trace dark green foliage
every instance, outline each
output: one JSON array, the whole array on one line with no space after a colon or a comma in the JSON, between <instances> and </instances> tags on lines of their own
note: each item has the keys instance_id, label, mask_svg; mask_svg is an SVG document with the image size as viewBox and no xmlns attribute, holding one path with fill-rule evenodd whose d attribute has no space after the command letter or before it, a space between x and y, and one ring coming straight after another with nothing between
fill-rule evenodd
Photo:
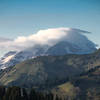
<instances>
[{"instance_id":1,"label":"dark green foliage","mask_svg":"<svg viewBox=\"0 0 100 100\"><path fill-rule=\"evenodd\" d=\"M0 97L2 97L0 100L62 100L58 98L58 95L57 98L54 99L54 94L50 93L51 92L47 93L41 92L37 92L33 89L31 89L30 93L27 93L25 89L23 88L18 87L14 86L12 87L10 87L6 88L7 90L6 91L2 92L3 88L5 90L5 88L6 87L2 87L2 90L0 87L0 93L4 93L2 94L4 95L0 95Z\"/></svg>"},{"instance_id":2,"label":"dark green foliage","mask_svg":"<svg viewBox=\"0 0 100 100\"><path fill-rule=\"evenodd\" d=\"M2 100L28 100L28 96L26 90L22 88L14 86L12 87L8 87L4 95Z\"/></svg>"},{"instance_id":3,"label":"dark green foliage","mask_svg":"<svg viewBox=\"0 0 100 100\"><path fill-rule=\"evenodd\" d=\"M25 89L24 88L20 90L23 92L22 95L22 100L28 100L28 95Z\"/></svg>"},{"instance_id":4,"label":"dark green foliage","mask_svg":"<svg viewBox=\"0 0 100 100\"><path fill-rule=\"evenodd\" d=\"M37 95L35 91L34 90L33 88L30 92L29 96L29 100L36 100L37 99Z\"/></svg>"},{"instance_id":5,"label":"dark green foliage","mask_svg":"<svg viewBox=\"0 0 100 100\"><path fill-rule=\"evenodd\" d=\"M6 92L3 98L3 100L10 100L9 97L10 99L11 90L12 92L12 87L8 87Z\"/></svg>"},{"instance_id":6,"label":"dark green foliage","mask_svg":"<svg viewBox=\"0 0 100 100\"><path fill-rule=\"evenodd\" d=\"M5 88L2 86L0 86L0 100L2 100L4 95L5 95Z\"/></svg>"},{"instance_id":7,"label":"dark green foliage","mask_svg":"<svg viewBox=\"0 0 100 100\"><path fill-rule=\"evenodd\" d=\"M4 97L4 100L21 100L21 89L18 87L9 87L7 90L7 91Z\"/></svg>"},{"instance_id":8,"label":"dark green foliage","mask_svg":"<svg viewBox=\"0 0 100 100\"><path fill-rule=\"evenodd\" d=\"M53 100L54 99L54 95L51 93L49 94L47 94L46 97L47 100Z\"/></svg>"},{"instance_id":9,"label":"dark green foliage","mask_svg":"<svg viewBox=\"0 0 100 100\"><path fill-rule=\"evenodd\" d=\"M58 96L56 94L56 99L54 100L59 100Z\"/></svg>"}]
</instances>

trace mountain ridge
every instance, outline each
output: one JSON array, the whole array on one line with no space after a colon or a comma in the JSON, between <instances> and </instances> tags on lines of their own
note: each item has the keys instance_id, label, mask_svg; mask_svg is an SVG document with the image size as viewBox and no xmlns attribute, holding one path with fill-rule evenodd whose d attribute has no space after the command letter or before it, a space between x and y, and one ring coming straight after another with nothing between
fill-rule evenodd
<instances>
[{"instance_id":1,"label":"mountain ridge","mask_svg":"<svg viewBox=\"0 0 100 100\"><path fill-rule=\"evenodd\" d=\"M88 54L93 52L96 51L96 48L91 48L91 45L90 48L80 48L79 46L72 43L67 42L63 41L61 42L60 42L52 46L44 45L40 46L42 45L37 45L33 47L29 48L26 49L18 52L14 51L11 52L11 51L4 55L5 56L1 58L0 61L0 68L3 69L4 69L10 66L13 66L21 62L29 59L34 58L38 56L53 55L58 55L73 54Z\"/></svg>"},{"instance_id":2,"label":"mountain ridge","mask_svg":"<svg viewBox=\"0 0 100 100\"><path fill-rule=\"evenodd\" d=\"M90 70L90 69L100 65L100 50L99 50L96 52L91 54L79 55L72 54L61 56L42 56L22 62L11 68L11 70L9 71L0 78L0 80L1 84L6 85L10 85L27 86L33 87L31 86L40 86L46 83L47 81L51 83L48 84L53 84L54 82L58 80L59 81L68 77L75 76L73 75L78 75L85 71Z\"/></svg>"}]
</instances>

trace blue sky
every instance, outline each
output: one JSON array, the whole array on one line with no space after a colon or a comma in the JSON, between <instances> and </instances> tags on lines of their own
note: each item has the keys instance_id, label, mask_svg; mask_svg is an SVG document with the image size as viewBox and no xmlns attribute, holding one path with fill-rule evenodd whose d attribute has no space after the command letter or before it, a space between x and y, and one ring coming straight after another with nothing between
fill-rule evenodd
<instances>
[{"instance_id":1,"label":"blue sky","mask_svg":"<svg viewBox=\"0 0 100 100\"><path fill-rule=\"evenodd\" d=\"M100 0L0 0L0 37L12 38L16 38L18 36L26 36L36 32L39 30L43 29L52 28L63 27L67 27L76 28L92 32L92 34L86 35L90 38L89 39L93 41L97 44L99 44L99 48L100 46L100 12Z\"/></svg>"}]
</instances>

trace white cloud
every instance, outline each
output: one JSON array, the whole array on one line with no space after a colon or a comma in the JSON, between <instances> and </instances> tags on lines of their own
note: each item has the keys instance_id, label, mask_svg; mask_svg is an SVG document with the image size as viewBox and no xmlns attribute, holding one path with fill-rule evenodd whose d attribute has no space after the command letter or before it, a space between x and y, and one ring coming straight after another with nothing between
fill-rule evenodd
<instances>
[{"instance_id":1,"label":"white cloud","mask_svg":"<svg viewBox=\"0 0 100 100\"><path fill-rule=\"evenodd\" d=\"M20 50L33 46L37 44L43 45L47 44L45 45L53 45L61 41L66 41L79 45L81 47L87 47L87 49L89 45L90 46L94 48L95 47L97 46L92 42L83 34L81 33L89 33L89 32L78 29L68 28L53 28L51 29L41 30L36 33L26 37L24 36L20 36L14 40L10 41L12 40L4 41L0 42L0 49L16 50Z\"/></svg>"}]
</instances>

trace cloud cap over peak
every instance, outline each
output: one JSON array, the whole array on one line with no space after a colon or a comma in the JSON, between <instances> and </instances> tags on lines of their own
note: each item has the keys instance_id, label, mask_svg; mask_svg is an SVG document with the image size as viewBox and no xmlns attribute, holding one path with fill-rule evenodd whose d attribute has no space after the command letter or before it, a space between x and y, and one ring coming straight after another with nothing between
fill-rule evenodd
<instances>
[{"instance_id":1,"label":"cloud cap over peak","mask_svg":"<svg viewBox=\"0 0 100 100\"><path fill-rule=\"evenodd\" d=\"M12 41L10 40L6 42L0 42L0 50L1 48L2 50L1 46L2 47L6 49L13 50L21 50L37 45L35 44L43 45L47 45L52 46L62 41L66 41L77 45L81 48L87 48L85 49L92 48L96 48L96 45L86 37L83 33L90 33L90 32L78 29L70 28L53 28L49 29L41 30L36 33L26 37L24 36L20 36L13 40Z\"/></svg>"}]
</instances>

